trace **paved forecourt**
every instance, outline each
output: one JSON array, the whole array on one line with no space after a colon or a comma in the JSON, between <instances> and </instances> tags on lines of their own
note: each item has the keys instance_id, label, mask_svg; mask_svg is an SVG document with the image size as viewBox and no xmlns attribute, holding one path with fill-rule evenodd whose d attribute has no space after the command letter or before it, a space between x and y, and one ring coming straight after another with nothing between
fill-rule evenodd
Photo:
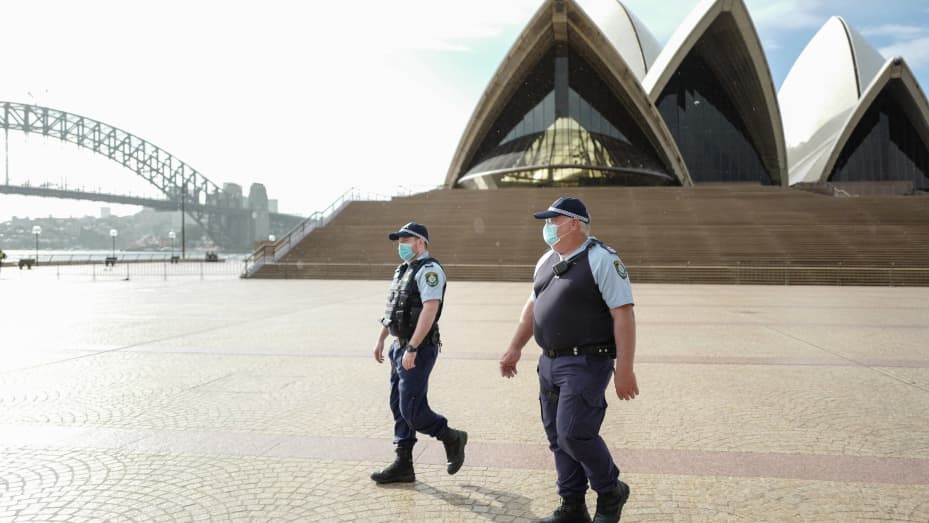
<instances>
[{"instance_id":1,"label":"paved forecourt","mask_svg":"<svg viewBox=\"0 0 929 523\"><path fill-rule=\"evenodd\" d=\"M445 347L433 374L430 403L471 435L466 465L455 477L445 474L442 444L424 437L416 447L416 484L377 487L367 475L392 460L387 364L378 365L371 355L388 281L377 282L216 280L58 281L36 275L0 276L0 294L4 299L0 341L0 521L198 520L397 521L529 521L548 514L557 502L554 471L539 420L535 364L538 349L530 342L514 380L500 379L496 360L510 339L529 284L453 282L449 285L442 325ZM929 288L878 288L635 285L638 331L637 374L642 395L630 403L611 396L603 433L632 491L623 521L928 521L929 511Z\"/></svg>"}]
</instances>

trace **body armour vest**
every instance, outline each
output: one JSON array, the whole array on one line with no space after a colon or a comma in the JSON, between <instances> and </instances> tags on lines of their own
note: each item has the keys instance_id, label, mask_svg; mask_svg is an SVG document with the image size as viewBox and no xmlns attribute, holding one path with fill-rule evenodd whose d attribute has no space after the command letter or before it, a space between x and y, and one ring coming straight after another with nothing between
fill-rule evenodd
<instances>
[{"instance_id":1,"label":"body armour vest","mask_svg":"<svg viewBox=\"0 0 929 523\"><path fill-rule=\"evenodd\" d=\"M534 339L540 347L547 350L556 350L587 345L614 345L613 321L610 311L603 299L594 278L588 259L590 248L598 248L599 243L592 241L585 250L566 262L560 262L560 257L553 252L539 267L534 280L535 299L534 304ZM556 275L553 270L560 263L561 275Z\"/></svg>"},{"instance_id":2,"label":"body armour vest","mask_svg":"<svg viewBox=\"0 0 929 523\"><path fill-rule=\"evenodd\" d=\"M392 285L389 292L382 324L387 327L391 335L400 338L409 339L414 332L423 306L416 279L417 272L429 262L438 263L434 258L426 258L421 260L415 260L409 264L403 263L396 269ZM444 303L445 285L443 285L442 296L437 313L426 339L438 330L438 322L441 315Z\"/></svg>"}]
</instances>

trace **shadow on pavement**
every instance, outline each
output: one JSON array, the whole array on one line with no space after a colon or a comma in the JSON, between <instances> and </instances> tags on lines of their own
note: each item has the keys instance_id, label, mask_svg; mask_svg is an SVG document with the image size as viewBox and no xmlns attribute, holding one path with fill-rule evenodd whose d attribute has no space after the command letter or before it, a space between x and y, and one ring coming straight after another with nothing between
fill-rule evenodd
<instances>
[{"instance_id":1,"label":"shadow on pavement","mask_svg":"<svg viewBox=\"0 0 929 523\"><path fill-rule=\"evenodd\" d=\"M468 496L438 488L424 482L419 482L417 491L437 498L459 507L464 507L490 521L512 521L513 516L536 521L539 517L532 513L530 508L531 502L530 498L510 492L469 484L462 484L461 488L473 491L482 497Z\"/></svg>"}]
</instances>

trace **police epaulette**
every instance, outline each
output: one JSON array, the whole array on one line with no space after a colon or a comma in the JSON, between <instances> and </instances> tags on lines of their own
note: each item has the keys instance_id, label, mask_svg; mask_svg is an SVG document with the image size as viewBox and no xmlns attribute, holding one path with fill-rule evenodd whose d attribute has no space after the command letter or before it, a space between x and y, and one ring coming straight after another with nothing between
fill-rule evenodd
<instances>
[{"instance_id":1,"label":"police epaulette","mask_svg":"<svg viewBox=\"0 0 929 523\"><path fill-rule=\"evenodd\" d=\"M611 254L618 254L616 250L610 246L597 239L593 238L592 241L604 249Z\"/></svg>"}]
</instances>

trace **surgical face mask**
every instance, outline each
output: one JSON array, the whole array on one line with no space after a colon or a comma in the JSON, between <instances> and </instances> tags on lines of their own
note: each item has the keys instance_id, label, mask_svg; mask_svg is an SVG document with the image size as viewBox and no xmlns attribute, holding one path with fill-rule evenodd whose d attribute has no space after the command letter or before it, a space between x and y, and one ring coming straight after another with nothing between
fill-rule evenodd
<instances>
[{"instance_id":1,"label":"surgical face mask","mask_svg":"<svg viewBox=\"0 0 929 523\"><path fill-rule=\"evenodd\" d=\"M559 226L555 224L550 223L546 223L543 227L543 239L548 246L553 246L559 242L560 238L558 235L558 230Z\"/></svg>"},{"instance_id":2,"label":"surgical face mask","mask_svg":"<svg viewBox=\"0 0 929 523\"><path fill-rule=\"evenodd\" d=\"M407 243L398 243L398 253L401 258L406 262L410 261L415 255L412 245Z\"/></svg>"}]
</instances>

